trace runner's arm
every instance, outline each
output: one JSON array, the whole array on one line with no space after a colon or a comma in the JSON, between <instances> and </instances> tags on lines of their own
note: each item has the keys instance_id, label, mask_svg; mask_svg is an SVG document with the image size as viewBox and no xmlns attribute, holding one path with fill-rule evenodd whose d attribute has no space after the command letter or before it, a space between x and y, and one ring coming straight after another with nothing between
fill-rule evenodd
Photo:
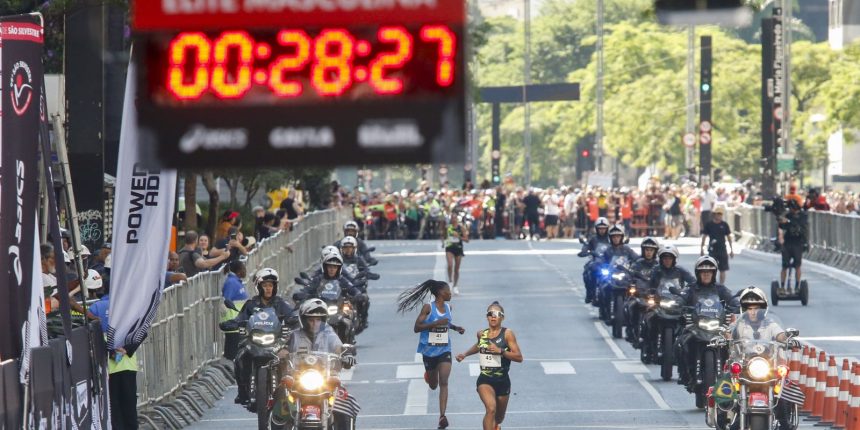
<instances>
[{"instance_id":1,"label":"runner's arm","mask_svg":"<svg viewBox=\"0 0 860 430\"><path fill-rule=\"evenodd\" d=\"M509 351L503 351L502 356L512 361L520 363L523 361L523 356L520 349L516 339L515 335L511 329L507 329L505 333L506 341L508 345Z\"/></svg>"}]
</instances>

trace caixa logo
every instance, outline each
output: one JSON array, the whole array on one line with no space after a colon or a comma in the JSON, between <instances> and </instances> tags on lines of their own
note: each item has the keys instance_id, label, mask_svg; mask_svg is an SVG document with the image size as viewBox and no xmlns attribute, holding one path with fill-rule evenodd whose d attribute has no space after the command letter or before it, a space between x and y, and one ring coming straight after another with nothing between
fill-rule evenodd
<instances>
[{"instance_id":1,"label":"caixa logo","mask_svg":"<svg viewBox=\"0 0 860 430\"><path fill-rule=\"evenodd\" d=\"M23 61L18 61L13 65L10 77L10 93L13 109L18 116L24 115L27 111L31 103L33 97L32 74L29 65Z\"/></svg>"},{"instance_id":2,"label":"caixa logo","mask_svg":"<svg viewBox=\"0 0 860 430\"><path fill-rule=\"evenodd\" d=\"M193 153L199 149L210 150L237 150L244 149L248 143L248 130L244 128L208 128L200 124L196 124L180 139L179 148L182 153Z\"/></svg>"}]
</instances>

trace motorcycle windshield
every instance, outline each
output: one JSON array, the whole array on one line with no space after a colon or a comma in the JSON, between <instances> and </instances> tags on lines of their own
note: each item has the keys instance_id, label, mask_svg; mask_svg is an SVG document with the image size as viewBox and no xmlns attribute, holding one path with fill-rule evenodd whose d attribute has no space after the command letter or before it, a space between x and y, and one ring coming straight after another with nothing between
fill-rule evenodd
<instances>
[{"instance_id":1,"label":"motorcycle windshield","mask_svg":"<svg viewBox=\"0 0 860 430\"><path fill-rule=\"evenodd\" d=\"M626 267L628 263L628 259L627 256L621 255L617 255L619 256L613 256L610 261L611 266L614 267Z\"/></svg>"},{"instance_id":2,"label":"motorcycle windshield","mask_svg":"<svg viewBox=\"0 0 860 430\"><path fill-rule=\"evenodd\" d=\"M349 264L344 266L344 273L345 273L351 277L354 278L360 273L356 264Z\"/></svg>"},{"instance_id":3,"label":"motorcycle windshield","mask_svg":"<svg viewBox=\"0 0 860 430\"><path fill-rule=\"evenodd\" d=\"M784 333L782 322L778 316L771 314L764 310L756 309L752 309L741 313L732 328L732 335L734 339L738 340L762 342L769 342L776 341L780 334Z\"/></svg>"},{"instance_id":4,"label":"motorcycle windshield","mask_svg":"<svg viewBox=\"0 0 860 430\"><path fill-rule=\"evenodd\" d=\"M750 360L755 357L762 357L770 361L775 358L779 359L781 355L780 352L782 348L781 344L768 340L742 339L732 343L732 349L730 355L733 361L745 362Z\"/></svg>"},{"instance_id":5,"label":"motorcycle windshield","mask_svg":"<svg viewBox=\"0 0 860 430\"><path fill-rule=\"evenodd\" d=\"M671 290L673 288L679 291L681 290L680 285L680 281L678 278L670 279L664 279L666 278L660 280L658 287L658 294L662 296L671 297L675 295Z\"/></svg>"},{"instance_id":6,"label":"motorcycle windshield","mask_svg":"<svg viewBox=\"0 0 860 430\"><path fill-rule=\"evenodd\" d=\"M319 295L322 300L330 304L333 303L337 303L341 296L341 289L339 283L336 281L329 281L322 285L320 289Z\"/></svg>"},{"instance_id":7,"label":"motorcycle windshield","mask_svg":"<svg viewBox=\"0 0 860 430\"><path fill-rule=\"evenodd\" d=\"M609 244L607 243L602 242L598 242L594 250L594 255L601 256L609 249Z\"/></svg>"},{"instance_id":8,"label":"motorcycle windshield","mask_svg":"<svg viewBox=\"0 0 860 430\"><path fill-rule=\"evenodd\" d=\"M274 308L264 308L254 313L248 321L247 328L249 332L268 333L275 333L280 332L281 326L280 321Z\"/></svg>"},{"instance_id":9,"label":"motorcycle windshield","mask_svg":"<svg viewBox=\"0 0 860 430\"><path fill-rule=\"evenodd\" d=\"M720 318L723 314L724 308L718 294L704 294L706 295L701 295L697 298L697 302L695 306L696 314L699 318L716 319Z\"/></svg>"}]
</instances>

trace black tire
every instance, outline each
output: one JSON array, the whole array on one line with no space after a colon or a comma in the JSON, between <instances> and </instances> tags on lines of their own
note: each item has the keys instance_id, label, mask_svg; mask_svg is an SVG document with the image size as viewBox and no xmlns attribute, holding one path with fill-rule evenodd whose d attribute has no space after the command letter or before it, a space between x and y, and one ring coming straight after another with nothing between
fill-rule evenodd
<instances>
[{"instance_id":1,"label":"black tire","mask_svg":"<svg viewBox=\"0 0 860 430\"><path fill-rule=\"evenodd\" d=\"M662 328L662 341L661 378L665 381L671 380L673 375L674 359L674 328L670 326Z\"/></svg>"},{"instance_id":2,"label":"black tire","mask_svg":"<svg viewBox=\"0 0 860 430\"><path fill-rule=\"evenodd\" d=\"M696 406L699 408L704 408L705 404L704 402L708 389L715 384L716 376L716 359L715 352L707 348L703 353L703 361L702 365L703 377L703 384L696 389ZM702 400L702 402L700 406L700 396Z\"/></svg>"},{"instance_id":3,"label":"black tire","mask_svg":"<svg viewBox=\"0 0 860 430\"><path fill-rule=\"evenodd\" d=\"M771 419L770 415L753 414L755 415L749 415L749 421L748 425L750 430L770 430Z\"/></svg>"},{"instance_id":4,"label":"black tire","mask_svg":"<svg viewBox=\"0 0 860 430\"><path fill-rule=\"evenodd\" d=\"M256 411L258 420L258 430L269 430L270 412L268 408L269 392L269 388L270 384L269 379L268 368L264 367L260 367L257 371L256 379L255 400Z\"/></svg>"},{"instance_id":5,"label":"black tire","mask_svg":"<svg viewBox=\"0 0 860 430\"><path fill-rule=\"evenodd\" d=\"M614 338L622 338L623 336L624 316L623 312L624 304L624 297L618 294L614 299L613 319L612 332Z\"/></svg>"},{"instance_id":6,"label":"black tire","mask_svg":"<svg viewBox=\"0 0 860 430\"><path fill-rule=\"evenodd\" d=\"M800 284L800 297L801 303L803 306L807 306L809 297L808 285L806 280L802 280Z\"/></svg>"},{"instance_id":7,"label":"black tire","mask_svg":"<svg viewBox=\"0 0 860 430\"><path fill-rule=\"evenodd\" d=\"M775 306L777 306L779 301L778 290L779 286L779 282L777 281L772 281L771 286L771 303Z\"/></svg>"}]
</instances>

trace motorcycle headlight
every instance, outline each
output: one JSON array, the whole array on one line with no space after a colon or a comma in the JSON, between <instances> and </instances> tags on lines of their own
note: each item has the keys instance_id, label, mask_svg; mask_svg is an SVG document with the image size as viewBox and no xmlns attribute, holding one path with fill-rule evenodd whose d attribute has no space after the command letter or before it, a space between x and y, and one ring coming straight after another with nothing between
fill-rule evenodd
<instances>
[{"instance_id":1,"label":"motorcycle headlight","mask_svg":"<svg viewBox=\"0 0 860 430\"><path fill-rule=\"evenodd\" d=\"M671 300L664 300L660 301L660 304L661 308L672 308L676 306L678 303L674 300L669 299Z\"/></svg>"},{"instance_id":2,"label":"motorcycle headlight","mask_svg":"<svg viewBox=\"0 0 860 430\"><path fill-rule=\"evenodd\" d=\"M760 357L752 358L747 367L749 373L752 378L759 380L764 380L768 378L770 374L771 370L770 365L766 360Z\"/></svg>"},{"instance_id":3,"label":"motorcycle headlight","mask_svg":"<svg viewBox=\"0 0 860 430\"><path fill-rule=\"evenodd\" d=\"M648 306L652 306L656 304L655 299L653 298L648 298L647 302Z\"/></svg>"},{"instance_id":4,"label":"motorcycle headlight","mask_svg":"<svg viewBox=\"0 0 860 430\"><path fill-rule=\"evenodd\" d=\"M257 344L267 346L265 345L270 345L274 343L277 337L273 334L270 333L266 334L252 334L252 341Z\"/></svg>"},{"instance_id":5,"label":"motorcycle headlight","mask_svg":"<svg viewBox=\"0 0 860 430\"><path fill-rule=\"evenodd\" d=\"M613 275L612 273L612 278L616 280L620 280L624 279L624 274L622 273L614 273Z\"/></svg>"},{"instance_id":6,"label":"motorcycle headlight","mask_svg":"<svg viewBox=\"0 0 860 430\"><path fill-rule=\"evenodd\" d=\"M610 273L609 269L604 268L600 270L601 275L604 276L608 276Z\"/></svg>"},{"instance_id":7,"label":"motorcycle headlight","mask_svg":"<svg viewBox=\"0 0 860 430\"><path fill-rule=\"evenodd\" d=\"M338 307L336 306L328 306L327 310L329 315L334 315L338 313Z\"/></svg>"},{"instance_id":8,"label":"motorcycle headlight","mask_svg":"<svg viewBox=\"0 0 860 430\"><path fill-rule=\"evenodd\" d=\"M324 383L324 379L322 374L316 370L308 370L303 372L299 378L299 383L301 387L307 390L311 391L315 391L321 388Z\"/></svg>"},{"instance_id":9,"label":"motorcycle headlight","mask_svg":"<svg viewBox=\"0 0 860 430\"><path fill-rule=\"evenodd\" d=\"M714 319L709 319L705 320L699 320L698 325L701 329L708 331L715 331L719 328L720 324L718 320Z\"/></svg>"}]
</instances>

